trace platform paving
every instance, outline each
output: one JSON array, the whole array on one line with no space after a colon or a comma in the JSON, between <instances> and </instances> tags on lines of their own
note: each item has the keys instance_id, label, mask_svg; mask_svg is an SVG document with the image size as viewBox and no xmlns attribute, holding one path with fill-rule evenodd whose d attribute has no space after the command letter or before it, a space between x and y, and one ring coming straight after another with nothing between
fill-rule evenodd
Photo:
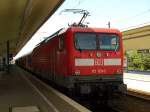
<instances>
[{"instance_id":1,"label":"platform paving","mask_svg":"<svg viewBox=\"0 0 150 112\"><path fill-rule=\"evenodd\" d=\"M150 94L150 72L145 74L144 72L142 73L143 72L136 73L132 72L134 73L124 73L124 83L128 85L126 86L130 89L133 89L142 91Z\"/></svg>"},{"instance_id":2,"label":"platform paving","mask_svg":"<svg viewBox=\"0 0 150 112\"><path fill-rule=\"evenodd\" d=\"M21 75L22 72L21 72L20 68L19 68L15 66L11 66L10 68L10 72L9 73L4 71L0 71L0 112L23 112L23 109L28 109L24 107L33 107L37 109L36 110L37 111L28 111L31 112L47 112L51 111L53 112L49 107L44 104L45 102L41 99L33 88L31 88L29 84L28 85L25 79L24 81L24 79ZM22 108L22 111L18 111L18 109ZM33 108L30 110L35 110ZM41 110L43 111L40 111Z\"/></svg>"},{"instance_id":3,"label":"platform paving","mask_svg":"<svg viewBox=\"0 0 150 112\"><path fill-rule=\"evenodd\" d=\"M14 65L10 67L10 73L6 72L0 72L0 112L92 112L68 97L58 91L54 89L49 85L46 84L31 74L20 68Z\"/></svg>"}]
</instances>

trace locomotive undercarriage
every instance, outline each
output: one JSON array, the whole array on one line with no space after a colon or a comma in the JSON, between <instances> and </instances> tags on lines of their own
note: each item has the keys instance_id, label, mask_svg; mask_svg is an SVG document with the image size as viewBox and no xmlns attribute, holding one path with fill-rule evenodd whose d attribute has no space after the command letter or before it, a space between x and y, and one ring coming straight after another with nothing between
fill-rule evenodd
<instances>
[{"instance_id":1,"label":"locomotive undercarriage","mask_svg":"<svg viewBox=\"0 0 150 112\"><path fill-rule=\"evenodd\" d=\"M92 94L90 93L94 94L92 93L96 94L95 93L99 96L102 96L104 93L109 95L110 97L113 93L117 92L124 93L122 92L126 90L121 89L124 87L121 87L125 85L121 84L121 82L107 82L109 83L105 82L91 82L93 83L89 82L90 83L86 82L87 83L83 82L77 82L75 85L75 89L78 93L83 94Z\"/></svg>"},{"instance_id":2,"label":"locomotive undercarriage","mask_svg":"<svg viewBox=\"0 0 150 112\"><path fill-rule=\"evenodd\" d=\"M57 77L55 81L57 81L55 82L60 84L58 85L62 85L64 88L69 89L67 90L71 93L74 93L82 95L86 95L93 94L91 95L95 94L99 96L103 96L104 94L110 96L114 94L112 93L124 93L122 94L126 93L127 88L125 84L123 84L123 80L122 75L97 75L95 76L71 76L63 77L59 78ZM63 80L61 79L63 78Z\"/></svg>"}]
</instances>

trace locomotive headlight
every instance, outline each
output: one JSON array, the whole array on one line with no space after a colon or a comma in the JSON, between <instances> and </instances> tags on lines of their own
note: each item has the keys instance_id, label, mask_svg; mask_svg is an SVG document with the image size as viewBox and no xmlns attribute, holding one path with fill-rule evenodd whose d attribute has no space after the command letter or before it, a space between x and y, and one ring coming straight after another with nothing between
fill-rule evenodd
<instances>
[{"instance_id":1,"label":"locomotive headlight","mask_svg":"<svg viewBox=\"0 0 150 112\"><path fill-rule=\"evenodd\" d=\"M117 74L122 74L122 70L121 69L117 69Z\"/></svg>"},{"instance_id":2,"label":"locomotive headlight","mask_svg":"<svg viewBox=\"0 0 150 112\"><path fill-rule=\"evenodd\" d=\"M75 75L80 75L80 70L75 70Z\"/></svg>"}]
</instances>

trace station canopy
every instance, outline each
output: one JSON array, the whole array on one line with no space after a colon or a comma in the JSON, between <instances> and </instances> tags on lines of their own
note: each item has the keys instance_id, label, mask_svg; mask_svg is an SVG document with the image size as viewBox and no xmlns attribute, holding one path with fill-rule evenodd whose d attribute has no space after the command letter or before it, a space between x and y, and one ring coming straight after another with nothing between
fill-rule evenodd
<instances>
[{"instance_id":1,"label":"station canopy","mask_svg":"<svg viewBox=\"0 0 150 112\"><path fill-rule=\"evenodd\" d=\"M0 57L7 53L6 52L8 51L6 50L8 41L9 41L9 45L10 51L9 49L10 54L11 54L15 55L26 43L40 27L57 9L64 1L65 0L0 0Z\"/></svg>"}]
</instances>

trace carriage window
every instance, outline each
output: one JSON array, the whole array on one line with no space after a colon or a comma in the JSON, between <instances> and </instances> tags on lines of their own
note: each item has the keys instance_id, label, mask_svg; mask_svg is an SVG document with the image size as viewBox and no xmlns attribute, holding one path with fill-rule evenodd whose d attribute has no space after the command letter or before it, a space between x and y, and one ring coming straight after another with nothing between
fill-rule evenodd
<instances>
[{"instance_id":1,"label":"carriage window","mask_svg":"<svg viewBox=\"0 0 150 112\"><path fill-rule=\"evenodd\" d=\"M74 42L75 40L75 45L76 49L81 50L91 50L96 49L96 34L94 33L75 33L75 38Z\"/></svg>"},{"instance_id":2,"label":"carriage window","mask_svg":"<svg viewBox=\"0 0 150 112\"><path fill-rule=\"evenodd\" d=\"M117 35L113 34L99 34L98 37L99 45L99 49L108 50L117 50L119 47L119 37Z\"/></svg>"}]
</instances>

